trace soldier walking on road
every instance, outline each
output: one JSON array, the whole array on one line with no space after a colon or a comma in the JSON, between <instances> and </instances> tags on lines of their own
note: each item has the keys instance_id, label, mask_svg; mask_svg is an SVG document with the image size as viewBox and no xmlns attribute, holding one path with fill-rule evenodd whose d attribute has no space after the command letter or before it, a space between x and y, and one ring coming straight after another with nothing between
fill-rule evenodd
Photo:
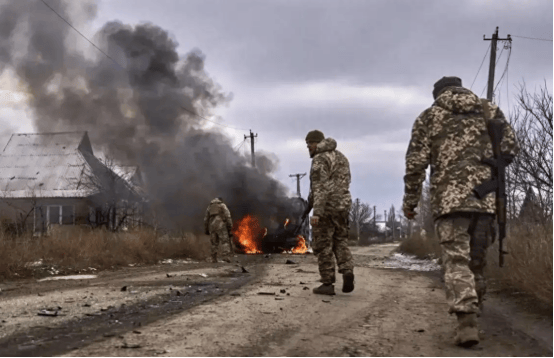
<instances>
[{"instance_id":1,"label":"soldier walking on road","mask_svg":"<svg viewBox=\"0 0 554 358\"><path fill-rule=\"evenodd\" d=\"M230 212L225 204L223 202L221 197L212 200L207 208L204 220L205 234L210 235L211 241L211 256L212 262L217 263L217 254L220 243L222 247L222 255L224 256L224 260L230 262L230 256L232 253L232 245L230 237L231 237L230 233L232 228L232 221Z\"/></svg>"},{"instance_id":2,"label":"soldier walking on road","mask_svg":"<svg viewBox=\"0 0 554 358\"><path fill-rule=\"evenodd\" d=\"M304 214L304 219L313 207L314 212L310 222L313 228L313 250L318 259L318 264L322 285L312 290L316 294L334 295L335 271L335 257L338 265L338 270L343 276L343 292L351 292L354 288L354 280L352 256L347 244L349 229L349 213L352 203L349 187L351 180L350 168L348 160L340 151L336 150L337 144L333 138L325 138L322 132L315 130L308 133L306 140L312 162L310 174L310 191L307 208Z\"/></svg>"},{"instance_id":3,"label":"soldier walking on road","mask_svg":"<svg viewBox=\"0 0 554 358\"><path fill-rule=\"evenodd\" d=\"M477 320L486 286L483 274L486 263L486 249L494 241L495 195L490 193L480 200L474 193L474 188L491 178L491 168L481 160L493 157L491 142L487 129L487 121L493 118L503 123L503 138L500 146L503 158L510 163L517 154L519 149L514 133L498 106L481 99L471 91L463 87L459 77L444 77L434 84L433 94L435 102L418 117L414 124L406 156L405 192L403 202L404 215L411 220L416 214L415 209L420 199L426 168L431 165L431 202L436 233L441 245L447 299L450 313L456 313L458 322L456 341L458 345L468 347L479 343Z\"/></svg>"}]
</instances>

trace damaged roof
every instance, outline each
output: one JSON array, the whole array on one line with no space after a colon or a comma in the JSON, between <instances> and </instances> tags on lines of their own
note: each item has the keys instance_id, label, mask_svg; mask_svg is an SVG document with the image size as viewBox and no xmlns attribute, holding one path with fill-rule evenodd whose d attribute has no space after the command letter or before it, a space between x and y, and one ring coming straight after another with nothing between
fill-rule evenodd
<instances>
[{"instance_id":1,"label":"damaged roof","mask_svg":"<svg viewBox=\"0 0 554 358\"><path fill-rule=\"evenodd\" d=\"M51 197L85 197L96 194L99 190L83 183L85 173L94 173L101 169L107 169L94 155L87 132L62 132L59 133L13 134L0 156L0 196L7 198L24 198L35 197L40 198Z\"/></svg>"}]
</instances>

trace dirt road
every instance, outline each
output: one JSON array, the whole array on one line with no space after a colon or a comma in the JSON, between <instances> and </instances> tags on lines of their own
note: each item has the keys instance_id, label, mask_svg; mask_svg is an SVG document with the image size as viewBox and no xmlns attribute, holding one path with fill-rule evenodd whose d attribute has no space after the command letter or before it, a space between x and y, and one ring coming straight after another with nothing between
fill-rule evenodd
<instances>
[{"instance_id":1,"label":"dirt road","mask_svg":"<svg viewBox=\"0 0 554 358\"><path fill-rule=\"evenodd\" d=\"M482 318L482 342L478 347L470 350L458 348L452 344L456 318L448 316L439 271L422 272L396 268L394 259L388 258L395 246L391 244L353 249L356 265L356 288L350 295L340 292L341 281L339 276L336 296L314 296L310 290L319 284L316 261L313 255L238 256L239 263L194 263L182 261L155 266L100 273L97 278L77 281L20 281L0 284L0 355L135 356L477 356L552 356L552 316L523 309L513 302L491 295ZM57 316L37 316L38 311L50 307L49 313L58 312Z\"/></svg>"}]
</instances>

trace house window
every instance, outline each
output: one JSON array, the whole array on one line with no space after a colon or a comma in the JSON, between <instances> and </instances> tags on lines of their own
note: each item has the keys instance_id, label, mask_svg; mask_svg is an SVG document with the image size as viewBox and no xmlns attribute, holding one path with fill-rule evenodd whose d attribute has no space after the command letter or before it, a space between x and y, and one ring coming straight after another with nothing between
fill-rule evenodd
<instances>
[{"instance_id":1,"label":"house window","mask_svg":"<svg viewBox=\"0 0 554 358\"><path fill-rule=\"evenodd\" d=\"M66 206L54 205L49 205L46 207L48 222L48 226L53 224L58 225L74 225L75 221L75 207L71 205Z\"/></svg>"}]
</instances>

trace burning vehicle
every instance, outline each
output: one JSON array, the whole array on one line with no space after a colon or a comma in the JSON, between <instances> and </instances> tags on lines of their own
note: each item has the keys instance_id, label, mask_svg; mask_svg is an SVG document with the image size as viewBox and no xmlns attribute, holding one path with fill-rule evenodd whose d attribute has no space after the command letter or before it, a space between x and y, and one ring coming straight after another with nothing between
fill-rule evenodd
<instances>
[{"instance_id":1,"label":"burning vehicle","mask_svg":"<svg viewBox=\"0 0 554 358\"><path fill-rule=\"evenodd\" d=\"M306 253L308 249L309 227L308 220L302 221L302 215L308 203L303 199L298 197L290 199L290 209L285 218L275 217L270 218L270 223L269 227L261 227L258 219L253 214L248 214L236 222L233 229L233 234L235 247L240 251L247 254L278 253L288 252L298 254L302 254Z\"/></svg>"}]
</instances>

